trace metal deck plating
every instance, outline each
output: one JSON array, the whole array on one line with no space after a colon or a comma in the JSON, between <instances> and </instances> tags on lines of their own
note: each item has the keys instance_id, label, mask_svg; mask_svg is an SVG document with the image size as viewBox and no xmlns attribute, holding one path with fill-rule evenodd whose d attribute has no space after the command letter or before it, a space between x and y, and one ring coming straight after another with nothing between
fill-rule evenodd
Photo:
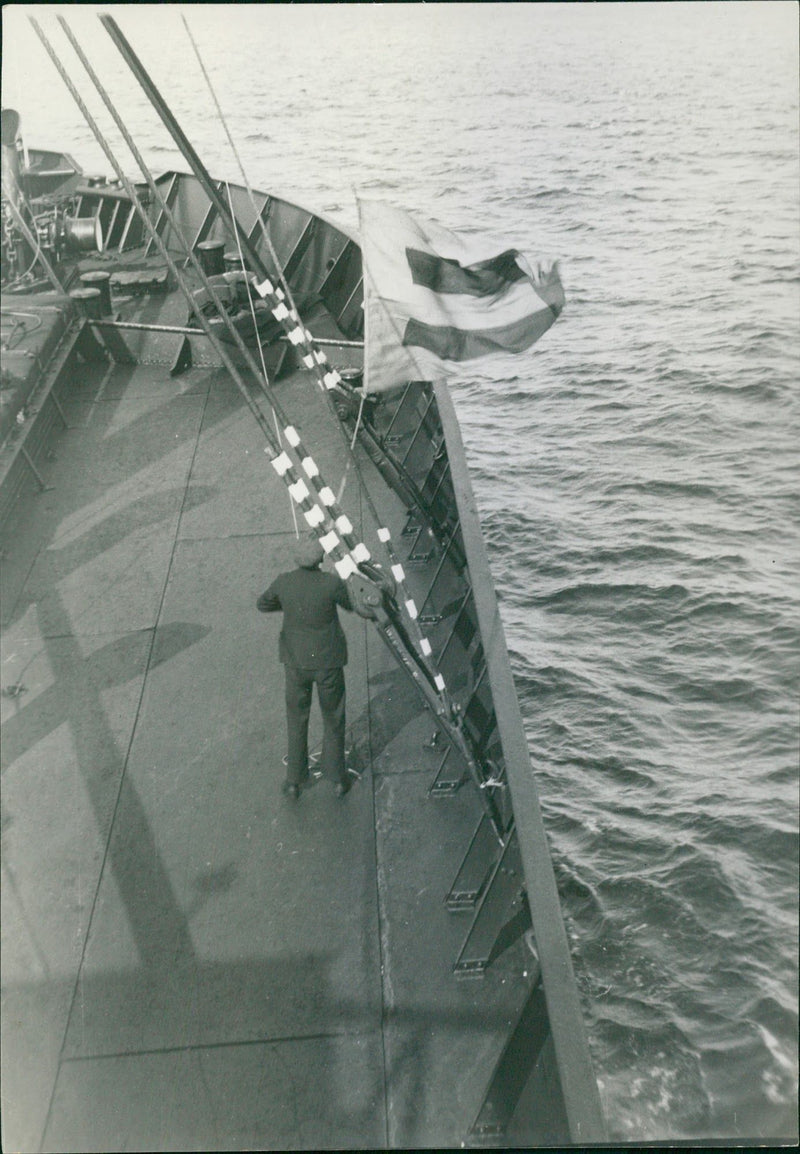
<instances>
[{"instance_id":1,"label":"metal deck plating","mask_svg":"<svg viewBox=\"0 0 800 1154\"><path fill-rule=\"evenodd\" d=\"M162 367L86 365L62 401L71 428L56 435L53 460L41 463L51 489L23 500L4 565L6 621L4 682L21 688L4 703L4 881L4 1081L6 1134L19 1149L400 1147L460 1144L482 1104L492 1067L525 1000L537 964L522 939L477 982L458 982L452 972L471 919L444 906L481 810L470 788L440 799L428 796L442 754L426 747L433 725L369 624L348 616L350 729L360 781L342 803L320 782L293 808L280 795L283 720L282 675L276 660L277 625L256 614L253 599L285 563L293 533L286 493L266 468L258 430L221 371L196 369L172 379ZM339 444L324 432L325 414L309 380L294 375L280 386L287 396L300 394L319 455L335 471ZM557 1082L551 1119L528 1119L525 1140L564 1136ZM406 512L387 490L382 502L399 530Z\"/></svg>"}]
</instances>

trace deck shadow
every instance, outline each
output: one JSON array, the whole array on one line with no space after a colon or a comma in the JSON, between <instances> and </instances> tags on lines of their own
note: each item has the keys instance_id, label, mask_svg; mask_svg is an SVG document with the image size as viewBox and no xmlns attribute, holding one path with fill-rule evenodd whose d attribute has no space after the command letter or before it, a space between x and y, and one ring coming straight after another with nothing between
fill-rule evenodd
<instances>
[{"instance_id":1,"label":"deck shadow","mask_svg":"<svg viewBox=\"0 0 800 1154\"><path fill-rule=\"evenodd\" d=\"M220 961L196 961L191 973L172 976L164 969L154 983L146 968L86 976L79 995L85 1014L75 1014L53 1087L49 1111L34 1103L12 1076L5 1090L16 1109L5 1115L5 1135L10 1147L32 1125L18 1111L38 1107L40 1128L34 1146L48 1151L288 1149L362 1149L458 1147L464 1136L464 1122L479 1106L497 1046L496 1032L479 1002L469 992L461 1005L440 1005L424 993L383 1015L379 1003L343 995L334 976L335 958L324 953L289 955ZM25 1021L27 1039L42 1033L29 1019L53 1000L47 983L30 983L7 990L9 1020ZM267 999L288 1006L301 1000L314 1006L315 1020L300 1029L274 1022L266 1029L260 1009ZM134 1025L143 1010L156 1015L163 999L169 1000L172 1030L158 1047L138 1044ZM450 1078L454 1092L446 1108L433 1110L442 1082L442 1063L449 1064L443 1041L453 1045ZM101 1009L118 1015L119 1033L98 1023ZM31 1055L18 1049L21 1069L31 1066ZM113 1048L104 1044L112 1034L118 1040ZM392 1041L384 1059L387 1035Z\"/></svg>"}]
</instances>

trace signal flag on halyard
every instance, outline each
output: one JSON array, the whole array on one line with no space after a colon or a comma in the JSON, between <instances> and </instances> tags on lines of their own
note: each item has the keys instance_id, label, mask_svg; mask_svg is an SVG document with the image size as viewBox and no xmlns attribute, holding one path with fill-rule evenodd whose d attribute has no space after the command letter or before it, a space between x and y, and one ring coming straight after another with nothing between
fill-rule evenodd
<instances>
[{"instance_id":1,"label":"signal flag on halyard","mask_svg":"<svg viewBox=\"0 0 800 1154\"><path fill-rule=\"evenodd\" d=\"M446 374L446 362L462 362L500 352L520 352L531 346L553 324L563 308L565 298L556 263L534 274L523 255L513 248L487 259L485 245L471 237L465 239L435 224L418 222L405 212L380 202L359 200L361 235L366 285L368 363L364 381L368 392L380 392L404 385L408 381L440 378Z\"/></svg>"}]
</instances>

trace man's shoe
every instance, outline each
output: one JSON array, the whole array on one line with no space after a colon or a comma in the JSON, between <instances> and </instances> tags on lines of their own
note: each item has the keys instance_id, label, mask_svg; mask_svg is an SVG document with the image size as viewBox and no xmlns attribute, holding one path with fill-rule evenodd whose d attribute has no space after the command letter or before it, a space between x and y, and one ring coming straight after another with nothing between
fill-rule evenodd
<instances>
[{"instance_id":1,"label":"man's shoe","mask_svg":"<svg viewBox=\"0 0 800 1154\"><path fill-rule=\"evenodd\" d=\"M293 782L285 781L283 784L282 789L283 795L292 800L298 800L300 795L300 787Z\"/></svg>"},{"instance_id":2,"label":"man's shoe","mask_svg":"<svg viewBox=\"0 0 800 1154\"><path fill-rule=\"evenodd\" d=\"M349 778L336 783L334 793L335 791L336 796L341 798L347 795L351 788L351 782Z\"/></svg>"}]
</instances>

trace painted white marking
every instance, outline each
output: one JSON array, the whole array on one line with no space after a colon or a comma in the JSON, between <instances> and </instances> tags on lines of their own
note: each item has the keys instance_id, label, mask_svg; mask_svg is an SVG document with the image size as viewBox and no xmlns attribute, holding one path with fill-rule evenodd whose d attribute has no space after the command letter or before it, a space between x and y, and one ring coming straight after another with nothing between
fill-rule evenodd
<instances>
[{"instance_id":1,"label":"painted white marking","mask_svg":"<svg viewBox=\"0 0 800 1154\"><path fill-rule=\"evenodd\" d=\"M325 518L325 515L323 511L316 503L312 508L304 513L305 518L310 527L314 528L323 522Z\"/></svg>"},{"instance_id":2,"label":"painted white marking","mask_svg":"<svg viewBox=\"0 0 800 1154\"><path fill-rule=\"evenodd\" d=\"M308 488L302 478L299 478L295 483L289 486L289 492L297 503L301 503L305 499L310 496Z\"/></svg>"},{"instance_id":3,"label":"painted white marking","mask_svg":"<svg viewBox=\"0 0 800 1154\"><path fill-rule=\"evenodd\" d=\"M278 474L279 476L283 477L292 467L292 462L287 453L284 451L277 457L271 460L271 464Z\"/></svg>"}]
</instances>

